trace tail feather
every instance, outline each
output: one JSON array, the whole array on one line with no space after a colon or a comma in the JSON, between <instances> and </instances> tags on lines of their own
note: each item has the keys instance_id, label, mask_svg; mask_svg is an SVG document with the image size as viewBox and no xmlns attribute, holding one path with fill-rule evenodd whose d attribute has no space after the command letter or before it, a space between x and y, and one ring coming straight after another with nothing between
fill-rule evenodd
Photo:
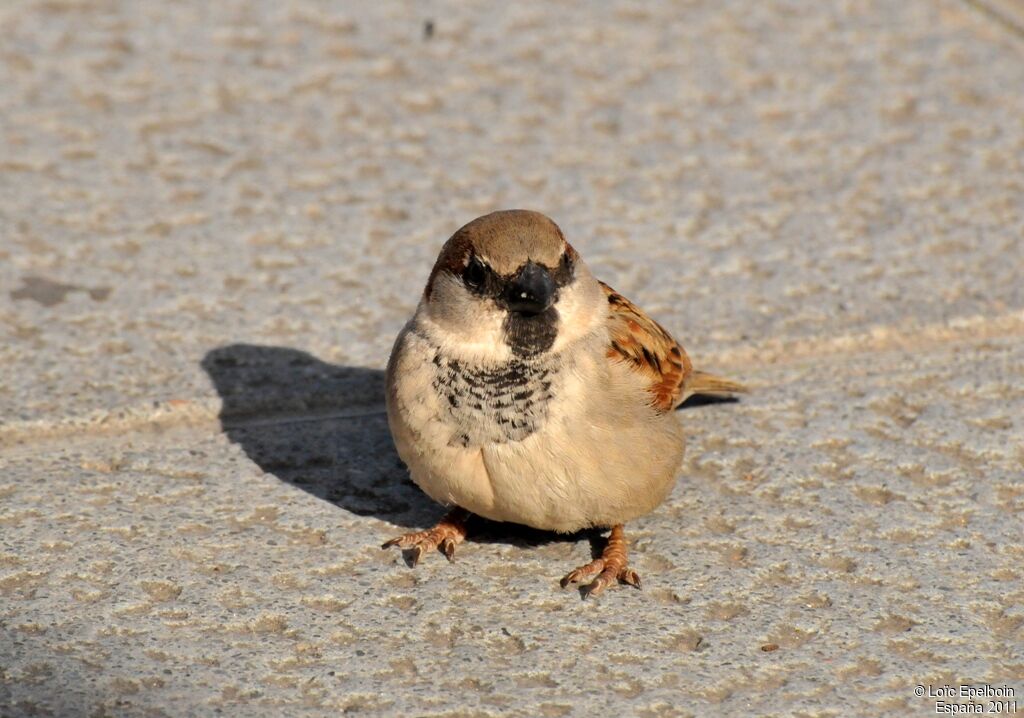
<instances>
[{"instance_id":1,"label":"tail feather","mask_svg":"<svg viewBox=\"0 0 1024 718\"><path fill-rule=\"evenodd\" d=\"M686 383L685 396L691 396L696 394L716 396L729 396L739 393L746 393L750 390L744 385L735 381L702 371L694 371L688 379Z\"/></svg>"}]
</instances>

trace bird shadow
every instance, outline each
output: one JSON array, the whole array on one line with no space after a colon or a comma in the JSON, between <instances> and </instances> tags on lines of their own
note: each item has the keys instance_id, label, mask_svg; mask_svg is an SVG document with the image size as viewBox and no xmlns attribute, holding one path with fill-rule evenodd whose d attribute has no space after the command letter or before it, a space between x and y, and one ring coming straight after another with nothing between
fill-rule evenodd
<instances>
[{"instance_id":1,"label":"bird shadow","mask_svg":"<svg viewBox=\"0 0 1024 718\"><path fill-rule=\"evenodd\" d=\"M219 418L222 431L264 472L353 514L378 518L409 530L433 526L445 512L413 485L390 437L384 405L384 372L378 369L330 364L302 351L291 348L238 343L211 349L200 362L223 402ZM512 524L500 523L472 516L469 540L479 543L500 543L531 548L549 543L577 541L591 532L563 535Z\"/></svg>"}]
</instances>

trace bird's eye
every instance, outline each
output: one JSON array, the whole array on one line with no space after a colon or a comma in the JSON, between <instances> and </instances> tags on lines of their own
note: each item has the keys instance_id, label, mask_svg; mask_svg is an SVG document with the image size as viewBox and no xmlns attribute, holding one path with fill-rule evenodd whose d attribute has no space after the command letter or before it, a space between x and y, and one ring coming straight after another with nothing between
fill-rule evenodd
<instances>
[{"instance_id":1,"label":"bird's eye","mask_svg":"<svg viewBox=\"0 0 1024 718\"><path fill-rule=\"evenodd\" d=\"M486 278L486 267L476 256L472 256L469 261L463 272L463 280L470 289L478 290L484 285Z\"/></svg>"}]
</instances>

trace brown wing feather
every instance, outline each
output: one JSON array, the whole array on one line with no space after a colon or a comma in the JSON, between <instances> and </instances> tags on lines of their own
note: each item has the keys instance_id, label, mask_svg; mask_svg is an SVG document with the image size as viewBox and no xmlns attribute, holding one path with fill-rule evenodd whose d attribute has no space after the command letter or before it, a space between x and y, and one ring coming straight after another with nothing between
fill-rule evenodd
<instances>
[{"instance_id":1,"label":"brown wing feather","mask_svg":"<svg viewBox=\"0 0 1024 718\"><path fill-rule=\"evenodd\" d=\"M624 297L602 282L609 306L609 324L611 341L607 356L628 362L638 372L650 381L648 389L652 396L652 404L658 411L665 412L672 410L683 400L686 383L693 371L691 362L682 346L665 330Z\"/></svg>"}]
</instances>

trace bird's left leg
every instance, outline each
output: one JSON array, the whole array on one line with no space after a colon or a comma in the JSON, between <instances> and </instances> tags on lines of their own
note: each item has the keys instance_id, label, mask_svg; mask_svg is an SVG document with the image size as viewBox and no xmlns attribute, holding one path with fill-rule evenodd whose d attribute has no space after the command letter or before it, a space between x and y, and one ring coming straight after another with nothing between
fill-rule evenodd
<instances>
[{"instance_id":1,"label":"bird's left leg","mask_svg":"<svg viewBox=\"0 0 1024 718\"><path fill-rule=\"evenodd\" d=\"M449 561L453 560L456 546L463 541L466 535L466 523L471 513L459 507L455 507L444 516L438 524L431 528L423 531L408 533L385 542L381 547L385 549L395 546L410 552L407 556L411 566L415 566L425 552L437 548L441 550Z\"/></svg>"},{"instance_id":2,"label":"bird's left leg","mask_svg":"<svg viewBox=\"0 0 1024 718\"><path fill-rule=\"evenodd\" d=\"M612 527L607 543L600 557L572 571L560 581L563 589L571 583L578 583L592 575L598 574L588 585L583 587L584 597L599 595L608 586L621 581L637 588L641 586L640 578L636 571L628 566L627 555L627 544L622 523Z\"/></svg>"}]
</instances>

